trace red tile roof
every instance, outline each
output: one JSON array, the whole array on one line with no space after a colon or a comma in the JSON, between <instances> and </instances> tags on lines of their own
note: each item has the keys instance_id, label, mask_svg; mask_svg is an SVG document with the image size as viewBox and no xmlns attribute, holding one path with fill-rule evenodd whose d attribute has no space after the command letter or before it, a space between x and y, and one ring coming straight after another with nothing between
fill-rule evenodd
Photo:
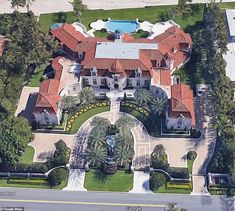
<instances>
[{"instance_id":1,"label":"red tile roof","mask_svg":"<svg viewBox=\"0 0 235 211\"><path fill-rule=\"evenodd\" d=\"M61 45L65 45L73 51L75 51L78 45L85 37L81 32L75 30L75 28L70 24L64 23L60 28L56 29L52 29L50 32L52 35L54 37L60 41Z\"/></svg>"},{"instance_id":2,"label":"red tile roof","mask_svg":"<svg viewBox=\"0 0 235 211\"><path fill-rule=\"evenodd\" d=\"M62 74L63 67L59 62L60 59L64 57L59 57L61 56L57 57L54 59L53 59L52 63L52 67L55 72L55 77L59 82Z\"/></svg>"},{"instance_id":3,"label":"red tile roof","mask_svg":"<svg viewBox=\"0 0 235 211\"><path fill-rule=\"evenodd\" d=\"M172 117L177 118L181 113L186 118L191 118L192 120L192 124L194 127L195 123L195 115L193 99L193 92L189 86L181 83L182 84L175 84L171 86L171 97L170 102L169 117Z\"/></svg>"},{"instance_id":4,"label":"red tile roof","mask_svg":"<svg viewBox=\"0 0 235 211\"><path fill-rule=\"evenodd\" d=\"M55 73L55 77L52 79L44 80L41 84L39 89L39 93L37 99L35 107L34 112L42 112L45 108L48 112L53 113L57 113L58 109L58 107L57 105L61 99L61 97L59 94L59 89L61 76L63 68L63 67L59 62L59 60L63 57L56 57L52 62L52 68L54 69Z\"/></svg>"}]
</instances>

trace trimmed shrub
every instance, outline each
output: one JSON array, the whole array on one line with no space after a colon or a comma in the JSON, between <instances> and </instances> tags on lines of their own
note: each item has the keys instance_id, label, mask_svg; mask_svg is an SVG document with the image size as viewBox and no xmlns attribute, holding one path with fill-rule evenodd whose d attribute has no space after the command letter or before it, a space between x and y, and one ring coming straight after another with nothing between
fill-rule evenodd
<instances>
[{"instance_id":1,"label":"trimmed shrub","mask_svg":"<svg viewBox=\"0 0 235 211\"><path fill-rule=\"evenodd\" d=\"M60 169L56 169L49 174L48 179L47 179L50 185L53 186L60 185L62 181L66 179L67 175L67 171L65 169L61 168Z\"/></svg>"},{"instance_id":2,"label":"trimmed shrub","mask_svg":"<svg viewBox=\"0 0 235 211\"><path fill-rule=\"evenodd\" d=\"M48 185L48 184L47 180L39 179L32 179L34 180L30 179L10 179L6 182L9 184L15 184L30 185Z\"/></svg>"},{"instance_id":3,"label":"trimmed shrub","mask_svg":"<svg viewBox=\"0 0 235 211\"><path fill-rule=\"evenodd\" d=\"M44 173L48 171L48 167L44 164L39 163L27 164L17 163L19 164L17 164L10 168L6 169L2 169L1 171L8 172L27 173L27 172L34 173Z\"/></svg>"},{"instance_id":4,"label":"trimmed shrub","mask_svg":"<svg viewBox=\"0 0 235 211\"><path fill-rule=\"evenodd\" d=\"M188 179L189 177L189 172L188 168L182 168L174 167L170 167L168 172L171 176L171 177L175 178L179 178Z\"/></svg>"},{"instance_id":5,"label":"trimmed shrub","mask_svg":"<svg viewBox=\"0 0 235 211\"><path fill-rule=\"evenodd\" d=\"M180 189L192 189L192 183L178 183L168 182L166 186L167 188Z\"/></svg>"},{"instance_id":6,"label":"trimmed shrub","mask_svg":"<svg viewBox=\"0 0 235 211\"><path fill-rule=\"evenodd\" d=\"M160 187L166 183L166 178L164 174L163 173L155 172L157 173L152 173L151 177L150 178L150 189L153 191L157 191L159 187Z\"/></svg>"}]
</instances>

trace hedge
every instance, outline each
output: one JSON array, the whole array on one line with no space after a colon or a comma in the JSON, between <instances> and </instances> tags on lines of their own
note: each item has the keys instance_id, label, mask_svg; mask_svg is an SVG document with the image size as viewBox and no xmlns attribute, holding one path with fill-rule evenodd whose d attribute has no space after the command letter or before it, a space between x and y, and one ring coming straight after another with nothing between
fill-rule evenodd
<instances>
[{"instance_id":1,"label":"hedge","mask_svg":"<svg viewBox=\"0 0 235 211\"><path fill-rule=\"evenodd\" d=\"M19 164L14 165L14 166L9 168L1 169L2 172L10 172L15 173L13 172L19 173L17 172L24 173L46 173L48 171L48 167L44 164L40 163L26 164L19 163Z\"/></svg>"},{"instance_id":2,"label":"hedge","mask_svg":"<svg viewBox=\"0 0 235 211\"><path fill-rule=\"evenodd\" d=\"M167 188L182 189L191 189L192 191L192 183L177 183L167 182L166 186Z\"/></svg>"},{"instance_id":3,"label":"hedge","mask_svg":"<svg viewBox=\"0 0 235 211\"><path fill-rule=\"evenodd\" d=\"M189 169L187 168L174 167L170 167L168 171L168 173L172 176L170 177L177 178L189 179Z\"/></svg>"},{"instance_id":4,"label":"hedge","mask_svg":"<svg viewBox=\"0 0 235 211\"><path fill-rule=\"evenodd\" d=\"M30 185L48 185L48 184L47 180L43 179L32 179L34 180L30 179L31 180L27 179L10 179L6 182L9 184L15 184Z\"/></svg>"}]
</instances>

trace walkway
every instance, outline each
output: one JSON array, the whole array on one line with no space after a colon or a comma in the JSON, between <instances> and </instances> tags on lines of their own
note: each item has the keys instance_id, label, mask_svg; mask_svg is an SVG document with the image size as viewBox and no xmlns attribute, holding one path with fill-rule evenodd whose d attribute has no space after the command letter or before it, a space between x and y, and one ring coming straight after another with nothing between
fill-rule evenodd
<instances>
[{"instance_id":1,"label":"walkway","mask_svg":"<svg viewBox=\"0 0 235 211\"><path fill-rule=\"evenodd\" d=\"M149 187L150 172L138 171L134 171L133 188L131 191L128 192L133 193L152 193L152 192Z\"/></svg>"},{"instance_id":2,"label":"walkway","mask_svg":"<svg viewBox=\"0 0 235 211\"><path fill-rule=\"evenodd\" d=\"M16 118L18 116L22 116L29 120L29 122L31 122L33 118L32 112L35 104L36 103L36 99L38 91L39 91L39 87L30 87L24 86L21 92L20 99L19 99L17 108L15 114Z\"/></svg>"},{"instance_id":3,"label":"walkway","mask_svg":"<svg viewBox=\"0 0 235 211\"><path fill-rule=\"evenodd\" d=\"M34 155L33 162L46 162L49 157L54 154L55 149L55 145L53 145L61 139L66 143L68 147L72 148L73 147L74 139L74 135L59 134L41 133L34 133L34 140L27 145L29 145L33 147L35 151Z\"/></svg>"},{"instance_id":4,"label":"walkway","mask_svg":"<svg viewBox=\"0 0 235 211\"><path fill-rule=\"evenodd\" d=\"M111 9L132 8L142 8L146 6L168 5L176 5L178 2L178 0L127 0L129 1L123 0L105 0L107 1L101 0L83 0L84 4L88 5L89 10L90 9L106 9L104 10ZM53 0L35 0L30 7L30 11L31 9L36 15L46 13L51 13L63 11L64 12L72 11L73 9L70 0L61 0L57 1ZM0 13L10 13L14 10L11 7L10 1L4 0L0 0ZM193 3L204 3L207 1L205 0L193 0ZM234 2L235 0L223 0L223 2ZM26 8L20 8L21 13L22 12L26 12Z\"/></svg>"},{"instance_id":5,"label":"walkway","mask_svg":"<svg viewBox=\"0 0 235 211\"><path fill-rule=\"evenodd\" d=\"M67 186L62 190L71 191L87 191L84 187L85 174L85 170L79 169L70 169L69 174L68 182Z\"/></svg>"}]
</instances>

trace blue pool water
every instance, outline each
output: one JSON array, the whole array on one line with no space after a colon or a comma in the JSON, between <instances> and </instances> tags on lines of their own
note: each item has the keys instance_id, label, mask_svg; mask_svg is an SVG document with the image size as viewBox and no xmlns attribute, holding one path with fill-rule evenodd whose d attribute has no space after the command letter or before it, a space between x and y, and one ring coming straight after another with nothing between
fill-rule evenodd
<instances>
[{"instance_id":1,"label":"blue pool water","mask_svg":"<svg viewBox=\"0 0 235 211\"><path fill-rule=\"evenodd\" d=\"M118 20L110 20L106 22L106 25L105 25L108 32L114 32L118 30L119 32L124 33L131 33L136 32L138 24L136 21L132 21Z\"/></svg>"},{"instance_id":2,"label":"blue pool water","mask_svg":"<svg viewBox=\"0 0 235 211\"><path fill-rule=\"evenodd\" d=\"M56 29L60 28L63 24L61 23L55 23L51 25L50 29Z\"/></svg>"}]
</instances>

